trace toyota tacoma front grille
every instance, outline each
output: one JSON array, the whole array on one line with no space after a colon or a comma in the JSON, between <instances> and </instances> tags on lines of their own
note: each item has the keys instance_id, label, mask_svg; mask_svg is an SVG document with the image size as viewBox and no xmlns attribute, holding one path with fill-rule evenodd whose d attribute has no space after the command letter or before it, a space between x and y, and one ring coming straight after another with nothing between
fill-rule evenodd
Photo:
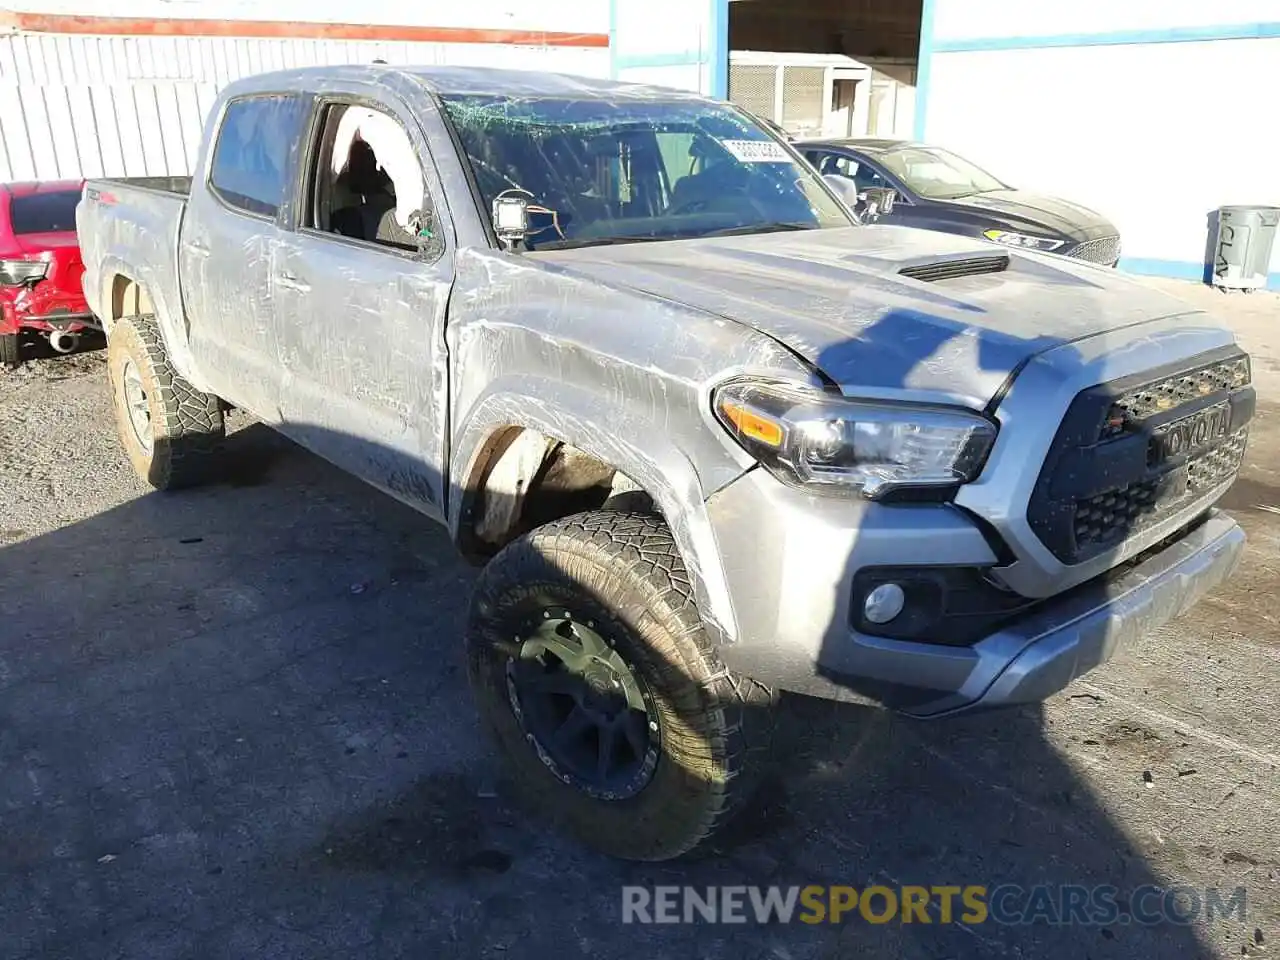
<instances>
[{"instance_id":1,"label":"toyota tacoma front grille","mask_svg":"<svg viewBox=\"0 0 1280 960\"><path fill-rule=\"evenodd\" d=\"M1027 516L1032 529L1054 556L1067 565L1083 562L1138 535L1154 524L1201 504L1234 478L1242 464L1255 403L1247 357L1233 346L1165 369L1089 388L1076 395L1056 435L1028 504Z\"/></svg>"}]
</instances>

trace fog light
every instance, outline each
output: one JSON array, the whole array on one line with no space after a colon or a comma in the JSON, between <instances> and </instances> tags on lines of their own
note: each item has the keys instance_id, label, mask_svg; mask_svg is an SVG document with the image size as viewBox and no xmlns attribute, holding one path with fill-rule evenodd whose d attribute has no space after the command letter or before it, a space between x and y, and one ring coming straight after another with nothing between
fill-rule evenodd
<instances>
[{"instance_id":1,"label":"fog light","mask_svg":"<svg viewBox=\"0 0 1280 960\"><path fill-rule=\"evenodd\" d=\"M864 616L870 623L881 624L890 622L902 612L905 601L904 590L897 583L887 583L876 587L866 597L864 604Z\"/></svg>"}]
</instances>

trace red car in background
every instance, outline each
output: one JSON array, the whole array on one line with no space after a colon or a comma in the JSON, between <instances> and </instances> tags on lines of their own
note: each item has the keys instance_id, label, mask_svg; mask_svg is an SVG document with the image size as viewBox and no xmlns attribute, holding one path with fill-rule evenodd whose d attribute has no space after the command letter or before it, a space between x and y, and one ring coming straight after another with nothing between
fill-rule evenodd
<instances>
[{"instance_id":1,"label":"red car in background","mask_svg":"<svg viewBox=\"0 0 1280 960\"><path fill-rule=\"evenodd\" d=\"M21 360L20 346L23 330L34 331L48 339L55 352L66 353L74 349L83 329L97 325L86 303L81 286L83 267L76 231L75 213L81 194L82 180L0 184L0 365L16 366Z\"/></svg>"}]
</instances>

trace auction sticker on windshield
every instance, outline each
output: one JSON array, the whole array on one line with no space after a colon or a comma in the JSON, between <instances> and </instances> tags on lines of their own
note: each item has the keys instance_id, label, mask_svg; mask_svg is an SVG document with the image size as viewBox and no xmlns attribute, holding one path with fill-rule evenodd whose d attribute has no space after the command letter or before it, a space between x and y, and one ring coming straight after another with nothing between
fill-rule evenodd
<instances>
[{"instance_id":1,"label":"auction sticker on windshield","mask_svg":"<svg viewBox=\"0 0 1280 960\"><path fill-rule=\"evenodd\" d=\"M773 141L765 140L760 141L748 140L723 140L719 143L724 147L739 161L755 163L764 162L792 162L792 158L788 155L781 145Z\"/></svg>"}]
</instances>

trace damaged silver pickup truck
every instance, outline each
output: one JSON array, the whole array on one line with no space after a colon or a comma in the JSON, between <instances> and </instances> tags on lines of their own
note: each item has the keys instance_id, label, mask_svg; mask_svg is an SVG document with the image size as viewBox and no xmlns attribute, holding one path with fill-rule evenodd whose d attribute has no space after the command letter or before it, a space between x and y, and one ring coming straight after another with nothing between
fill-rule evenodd
<instances>
[{"instance_id":1,"label":"damaged silver pickup truck","mask_svg":"<svg viewBox=\"0 0 1280 960\"><path fill-rule=\"evenodd\" d=\"M109 369L121 440L139 473L158 488L184 487L217 472L224 414L231 404L447 526L463 554L484 565L472 603L465 653L478 704L526 794L595 847L622 858L663 859L692 851L729 818L762 767L779 690L934 716L1041 700L1186 608L1230 574L1243 550L1242 530L1213 507L1238 473L1254 408L1249 359L1209 317L1109 270L936 233L860 224L839 195L784 142L731 105L675 91L550 75L467 68L321 67L242 79L219 96L191 182L90 180L77 213L88 300L109 331Z\"/></svg>"}]
</instances>

